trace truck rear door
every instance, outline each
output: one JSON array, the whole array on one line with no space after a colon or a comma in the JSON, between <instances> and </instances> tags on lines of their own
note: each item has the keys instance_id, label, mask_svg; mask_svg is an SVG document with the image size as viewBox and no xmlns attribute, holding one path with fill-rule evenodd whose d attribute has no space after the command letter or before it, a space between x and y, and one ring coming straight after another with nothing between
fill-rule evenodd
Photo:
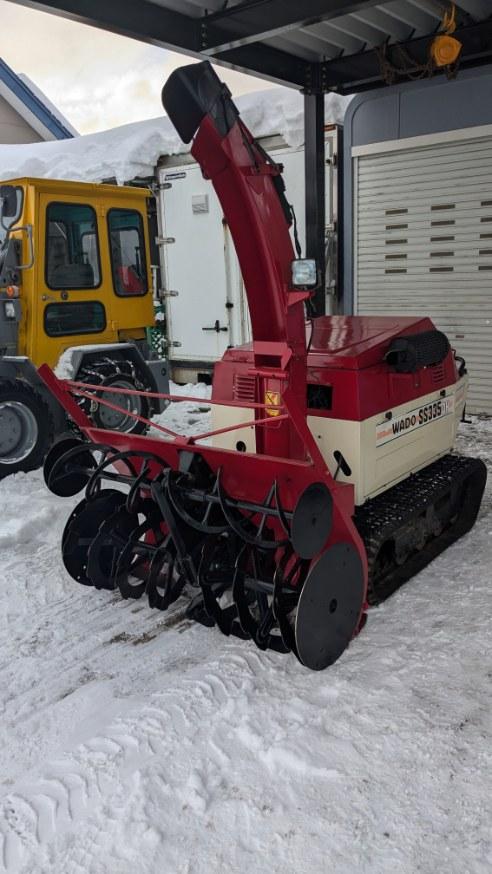
<instances>
[{"instance_id":1,"label":"truck rear door","mask_svg":"<svg viewBox=\"0 0 492 874\"><path fill-rule=\"evenodd\" d=\"M161 196L159 200L162 237L159 244L165 249L161 261L165 268L166 315L169 344L169 359L174 360L212 363L220 358L227 347L240 341L236 320L240 318L240 312L234 312L232 297L232 285L240 280L229 231L223 220L221 207L212 187L202 176L200 168L196 165L185 165L182 169L160 170Z\"/></svg>"}]
</instances>

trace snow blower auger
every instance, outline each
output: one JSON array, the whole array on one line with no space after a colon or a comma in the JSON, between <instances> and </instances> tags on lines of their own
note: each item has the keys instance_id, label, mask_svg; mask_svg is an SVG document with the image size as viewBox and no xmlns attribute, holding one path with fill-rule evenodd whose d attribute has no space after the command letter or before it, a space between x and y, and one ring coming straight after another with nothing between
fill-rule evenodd
<instances>
[{"instance_id":1,"label":"snow blower auger","mask_svg":"<svg viewBox=\"0 0 492 874\"><path fill-rule=\"evenodd\" d=\"M386 597L474 525L487 476L482 462L452 454L457 424L464 410L467 377L464 362L454 356L446 337L426 318L321 317L305 321L305 305L317 280L314 263L295 259L290 234L292 212L285 197L281 170L258 145L241 120L227 90L206 62L175 70L163 89L163 103L184 142L193 141L192 154L214 186L234 240L249 302L253 341L249 346L229 349L214 370L211 430L195 438L179 436L157 422L147 437L95 428L76 401L92 390L87 384L58 380L46 366L39 372L86 439L73 436L55 445L44 464L47 486L56 494L70 496L84 489L86 494L69 518L62 540L63 562L73 578L85 585L119 590L125 599L146 595L151 606L164 610L183 593L191 594L188 616L229 634L252 639L259 648L294 653L303 664L317 671L335 662L364 624L366 607ZM115 387L110 401L98 385L100 403L114 408Z\"/></svg>"}]
</instances>

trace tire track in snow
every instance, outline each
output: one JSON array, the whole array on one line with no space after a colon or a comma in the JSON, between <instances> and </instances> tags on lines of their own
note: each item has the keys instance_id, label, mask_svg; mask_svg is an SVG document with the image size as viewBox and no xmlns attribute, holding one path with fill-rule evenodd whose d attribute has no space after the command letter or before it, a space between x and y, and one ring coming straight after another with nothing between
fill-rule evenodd
<instances>
[{"instance_id":1,"label":"tire track in snow","mask_svg":"<svg viewBox=\"0 0 492 874\"><path fill-rule=\"evenodd\" d=\"M136 772L155 757L172 759L174 744L179 743L184 725L189 744L202 730L204 724L213 725L213 715L218 720L222 705L238 696L244 701L252 689L252 671L249 659L232 652L223 654L220 664L214 660L207 671L199 677L182 677L179 683L162 692L153 693L151 701L132 717L116 719L106 733L94 736L70 754L47 765L41 777L32 781L20 781L0 802L0 869L10 874L32 869L35 860L39 867L40 858L47 859L50 846L105 804L104 800L118 789L128 774ZM193 772L188 785L189 801L198 811L206 808L208 796L206 776ZM213 752L223 766L228 760L228 755L215 740ZM238 666L242 675L242 683L238 676ZM88 858L86 870L91 871Z\"/></svg>"},{"instance_id":2,"label":"tire track in snow","mask_svg":"<svg viewBox=\"0 0 492 874\"><path fill-rule=\"evenodd\" d=\"M479 666L484 658L486 600L479 594L487 573L476 568L481 535L479 527L463 542L373 616L363 638L333 672L314 677L302 673L296 664L203 629L184 637L164 636L150 652L151 670L146 648L133 649L132 641L137 635L162 629L162 617L131 601L113 604L114 596L80 591L47 581L47 591L29 592L30 574L39 576L36 558L18 566L19 588L31 595L31 603L13 605L14 619L1 643L4 669L8 669L8 714L21 745L28 736L31 713L38 717L43 729L34 728L34 744L53 731L48 719L50 702L59 687L78 692L75 669L67 669L79 660L101 673L115 671L117 693L128 696L124 718L107 718L84 743L62 756L58 750L38 757L43 764L37 777L13 780L8 796L0 800L0 869L11 874L112 874L121 868L112 854L119 844L104 836L116 825L117 839L126 841L137 865L122 864L121 871L185 870L180 866L147 868L140 864L140 821L161 823L162 806L155 817L155 801L169 803L167 825L176 826L176 838L162 832L162 842L178 853L196 848L188 870L199 871L247 869L273 850L283 870L296 860L296 867L324 872L334 861L324 854L323 867L315 868L308 844L296 848L287 828L303 803L306 817L323 836L311 838L322 847L350 853L360 837L348 828L354 803L363 837L364 852L381 853L380 824L377 820L379 795L382 791L394 818L390 828L419 847L413 863L403 867L400 856L378 855L371 873L437 871L447 850L454 850L458 870L467 871L465 847L488 839L485 824L480 832L473 802L481 797L485 808L485 758L478 769L468 750L480 748L482 720L472 707L486 693L482 679L474 690L471 678L452 668L473 653ZM23 677L19 677L19 644L24 643L29 657L29 635L38 635L31 655L38 663L39 694L28 685L34 662L27 662ZM233 833L241 855L218 846L219 835L207 833L207 816L224 828L226 842ZM432 625L433 617L459 631L460 622L468 623L469 640L462 644ZM58 546L43 554L41 574L54 575L59 564ZM452 605L429 611L429 596L438 601L442 576ZM455 830L449 829L442 797L458 812ZM490 530L490 480L481 519ZM421 798L435 814L435 823L421 820ZM429 747L437 773L424 780L430 767L421 752ZM339 784L335 776L349 766L356 776ZM364 854L356 861L339 871L363 870ZM383 769L390 752L394 757L391 774ZM459 789L446 784L447 768ZM319 789L328 782L329 791L323 800ZM458 584L454 579L462 567L467 571ZM129 634L122 642L112 642L122 631ZM450 736L453 717L457 723L455 740ZM4 586L18 577L9 570ZM140 803L139 821L130 806ZM478 783L480 795L471 792L471 783ZM388 743L389 753L381 750L381 738ZM139 712L134 712L145 695L148 699ZM325 833L326 820L331 822L331 837ZM28 761L20 772L34 771ZM142 774L142 792L134 790ZM467 616L471 601L476 618ZM12 610L5 592L5 612ZM259 856L250 856L255 841ZM269 842L277 831L279 844ZM431 642L444 634L440 645Z\"/></svg>"},{"instance_id":3,"label":"tire track in snow","mask_svg":"<svg viewBox=\"0 0 492 874\"><path fill-rule=\"evenodd\" d=\"M134 619L134 602L118 602L118 610L111 601L117 599L98 596L88 600L86 591L75 595L70 604L71 626L77 633L66 635L67 605L61 600L27 615L29 624L12 647L6 647L6 658L2 660L5 688L12 691L5 700L4 725L7 732L34 716L37 720L48 714L54 703L80 690L87 683L99 678L86 665L97 665L104 653L116 652L107 645L118 638L118 629L132 625L123 653L131 666L135 643L142 636L145 642L172 628L179 633L184 617L183 605L178 605L165 617L145 607L141 622ZM19 780L0 802L0 870L15 872L23 870L31 857L39 861L40 851L87 813L106 793L125 766L140 754L141 743L136 726L141 728L142 720L141 716L127 724L118 722L108 734L91 738L73 754L49 765L40 778L34 781ZM32 674L33 657L51 664L48 684L38 685ZM152 735L159 738L163 730L162 722L153 725L149 715L147 745L150 754L154 754ZM13 656L12 648L23 651L29 668L19 675L17 662ZM87 634L87 621L91 626L99 645L95 645ZM160 747L154 740L155 750Z\"/></svg>"},{"instance_id":4,"label":"tire track in snow","mask_svg":"<svg viewBox=\"0 0 492 874\"><path fill-rule=\"evenodd\" d=\"M126 763L141 752L142 740L136 737L135 727L138 723L137 719L127 724L117 727L113 733L94 737L65 759L35 782L22 784L2 801L0 816L0 838L3 868L10 874L23 870L33 855L39 860L39 851L55 840L58 835L69 829L98 804L118 780Z\"/></svg>"}]
</instances>

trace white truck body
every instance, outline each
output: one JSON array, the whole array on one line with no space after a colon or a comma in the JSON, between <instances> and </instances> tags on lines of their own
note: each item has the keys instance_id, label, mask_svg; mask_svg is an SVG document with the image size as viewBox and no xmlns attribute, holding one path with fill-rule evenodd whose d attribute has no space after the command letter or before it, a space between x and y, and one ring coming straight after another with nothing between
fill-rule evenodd
<instances>
[{"instance_id":1,"label":"white truck body","mask_svg":"<svg viewBox=\"0 0 492 874\"><path fill-rule=\"evenodd\" d=\"M250 339L249 314L240 270L231 235L211 183L203 178L199 167L188 154L163 158L157 168L159 241L162 288L159 293L165 302L168 359L173 380L180 382L194 380L208 374L227 347L244 343ZM305 251L304 179L304 150L302 146L289 147L280 136L260 139L261 143L276 161L283 165L287 199L294 206L301 248ZM326 131L326 232L328 259L327 282L327 312L333 311L333 296L336 289L336 255L337 201L336 168L338 129L333 126Z\"/></svg>"}]
</instances>

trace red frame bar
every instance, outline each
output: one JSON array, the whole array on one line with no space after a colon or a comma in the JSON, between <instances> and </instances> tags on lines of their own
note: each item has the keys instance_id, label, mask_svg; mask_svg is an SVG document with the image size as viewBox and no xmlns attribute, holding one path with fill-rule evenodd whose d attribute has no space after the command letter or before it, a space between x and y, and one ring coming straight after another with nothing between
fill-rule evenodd
<instances>
[{"instance_id":1,"label":"red frame bar","mask_svg":"<svg viewBox=\"0 0 492 874\"><path fill-rule=\"evenodd\" d=\"M123 413L138 421L142 422L173 437L181 436L175 432L162 426L136 413L132 412L101 398L97 398L97 402L117 412ZM94 395L84 391L77 390L75 395L94 401ZM133 392L132 390L131 394L139 394L139 392Z\"/></svg>"},{"instance_id":2,"label":"red frame bar","mask_svg":"<svg viewBox=\"0 0 492 874\"><path fill-rule=\"evenodd\" d=\"M251 402L227 401L189 396L184 396L137 390L138 389L127 389L108 386L100 386L87 383L69 380L58 380L68 387L78 389L90 389L96 391L109 392L117 394L134 395L145 397L170 400L177 402L187 402L204 403L212 405L253 409L265 409L280 410L284 409L284 405L280 405Z\"/></svg>"},{"instance_id":3,"label":"red frame bar","mask_svg":"<svg viewBox=\"0 0 492 874\"><path fill-rule=\"evenodd\" d=\"M190 442L194 443L199 440L205 439L211 437L221 434L230 432L248 427L264 426L270 424L275 424L282 420L290 419L287 413L273 417L271 416L265 418L237 424L218 429L188 438Z\"/></svg>"},{"instance_id":4,"label":"red frame bar","mask_svg":"<svg viewBox=\"0 0 492 874\"><path fill-rule=\"evenodd\" d=\"M275 410L275 415L269 415L262 418L224 427L185 438L187 443L194 443L218 435L250 427L274 425L290 418L287 413L276 414L279 410L286 409L284 405L232 402L211 400L210 403L225 406L230 406L249 409ZM204 399L191 398L187 396L179 396L136 390L129 390L107 386L103 387L69 380L57 380L65 388L72 389L71 394L93 401L94 395L82 389L91 389L99 391L128 395L168 399L175 402L203 402ZM102 398L98 398L97 402L110 409L127 415L173 438L182 440L183 436L172 430L140 415Z\"/></svg>"}]
</instances>

